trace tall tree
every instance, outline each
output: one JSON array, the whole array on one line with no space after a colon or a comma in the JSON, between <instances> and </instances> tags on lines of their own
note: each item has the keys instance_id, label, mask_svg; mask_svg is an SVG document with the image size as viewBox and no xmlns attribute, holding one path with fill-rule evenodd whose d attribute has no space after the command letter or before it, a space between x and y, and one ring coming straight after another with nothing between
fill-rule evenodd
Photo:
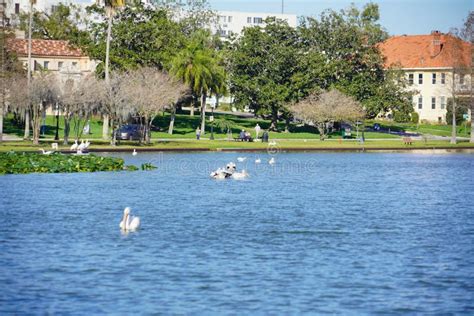
<instances>
[{"instance_id":1,"label":"tall tree","mask_svg":"<svg viewBox=\"0 0 474 316\"><path fill-rule=\"evenodd\" d=\"M225 73L220 56L210 46L209 37L209 33L205 31L193 33L193 37L187 46L176 55L171 62L171 73L181 80L190 87L194 95L194 100L201 99L201 128L203 135L205 132L205 124L206 102L207 96L211 93L222 93L226 90ZM194 103L191 106L191 115L194 115Z\"/></svg>"},{"instance_id":2,"label":"tall tree","mask_svg":"<svg viewBox=\"0 0 474 316\"><path fill-rule=\"evenodd\" d=\"M316 87L320 89L335 87L359 100L366 109L366 115L372 119L381 113L385 113L391 110L403 113L406 118L412 110L410 94L404 90L403 79L403 74L395 69L384 69L384 62L383 57L376 45L389 36L378 23L379 15L377 4L369 3L360 11L354 6L339 12L328 10L322 13L319 19L308 17L299 29L306 53L303 58L308 69L305 83L306 87Z\"/></svg>"},{"instance_id":3,"label":"tall tree","mask_svg":"<svg viewBox=\"0 0 474 316\"><path fill-rule=\"evenodd\" d=\"M279 112L283 112L286 104L297 96L300 84L298 79L302 77L302 70L301 57L303 53L297 31L284 22L273 18L268 18L264 27L258 27L245 28L243 34L230 48L229 59L230 81L230 89L235 99L235 104L240 107L249 106L258 114L271 114L271 129L276 131Z\"/></svg>"}]
</instances>

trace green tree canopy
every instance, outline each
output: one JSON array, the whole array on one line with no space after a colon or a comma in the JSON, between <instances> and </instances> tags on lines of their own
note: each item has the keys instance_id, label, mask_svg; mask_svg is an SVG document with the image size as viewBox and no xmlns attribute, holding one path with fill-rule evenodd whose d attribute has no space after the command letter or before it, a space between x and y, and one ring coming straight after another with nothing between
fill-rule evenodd
<instances>
[{"instance_id":1,"label":"green tree canopy","mask_svg":"<svg viewBox=\"0 0 474 316\"><path fill-rule=\"evenodd\" d=\"M249 105L257 114L272 114L272 122L271 129L275 129L278 117L278 112L285 112L285 105L297 96L300 83L303 76L301 60L301 47L297 31L285 22L271 18L266 20L265 27L253 27L244 29L243 35L231 46L229 55L230 81L230 89L235 98L236 105L242 107Z\"/></svg>"}]
</instances>

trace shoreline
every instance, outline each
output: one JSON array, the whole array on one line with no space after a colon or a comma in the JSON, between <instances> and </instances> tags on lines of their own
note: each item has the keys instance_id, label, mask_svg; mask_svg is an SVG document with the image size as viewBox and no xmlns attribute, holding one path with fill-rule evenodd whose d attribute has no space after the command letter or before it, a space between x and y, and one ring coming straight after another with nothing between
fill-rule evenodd
<instances>
[{"instance_id":1,"label":"shoreline","mask_svg":"<svg viewBox=\"0 0 474 316\"><path fill-rule=\"evenodd\" d=\"M461 152L474 154L474 147L470 146L460 146L456 147L444 146L410 147L381 147L362 147L358 148L352 147L299 147L270 148L209 148L205 147L199 148L118 148L92 148L85 153L130 153L135 150L139 153L166 152L179 152L183 153L190 152L270 152L273 154L284 152L404 152L427 151ZM14 152L34 153L38 152L38 149L29 149L25 150L19 150ZM75 151L67 150L58 150L55 152L65 154L72 154L76 153Z\"/></svg>"}]
</instances>

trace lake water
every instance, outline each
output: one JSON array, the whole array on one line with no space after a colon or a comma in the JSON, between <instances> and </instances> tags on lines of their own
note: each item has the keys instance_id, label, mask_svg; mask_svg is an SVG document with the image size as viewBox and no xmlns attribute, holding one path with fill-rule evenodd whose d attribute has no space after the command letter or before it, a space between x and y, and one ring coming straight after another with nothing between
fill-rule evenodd
<instances>
[{"instance_id":1,"label":"lake water","mask_svg":"<svg viewBox=\"0 0 474 316\"><path fill-rule=\"evenodd\" d=\"M0 231L0 314L130 314L134 313L217 314L381 313L385 314L428 313L474 313L474 154L358 153L279 153L274 166L268 164L269 155L249 153L140 154L134 157L130 154L118 154L129 164L153 163L160 168L154 171L68 174L40 174L0 176L0 213L2 220ZM252 176L246 180L211 180L208 173L240 156L248 157L245 163L237 163L239 168L245 167ZM142 230L125 235L120 232L118 225L126 205L142 218ZM262 158L262 164L254 165L256 156Z\"/></svg>"}]
</instances>

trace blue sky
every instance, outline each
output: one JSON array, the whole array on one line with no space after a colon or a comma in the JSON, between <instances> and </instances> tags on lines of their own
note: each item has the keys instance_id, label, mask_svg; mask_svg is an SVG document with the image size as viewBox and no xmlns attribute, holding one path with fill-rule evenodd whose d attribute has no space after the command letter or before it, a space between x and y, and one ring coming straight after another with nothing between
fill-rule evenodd
<instances>
[{"instance_id":1,"label":"blue sky","mask_svg":"<svg viewBox=\"0 0 474 316\"><path fill-rule=\"evenodd\" d=\"M451 27L457 27L461 26L469 11L474 9L474 0L375 0L371 2L379 4L381 18L380 22L383 26L391 35L406 34L428 34L433 30L439 30L443 32L448 32ZM295 14L299 16L308 15L317 17L324 10L329 8L336 10L342 9L348 7L352 2L359 7L370 1L348 0L284 0L285 13ZM258 12L280 13L282 0L209 0L213 9L218 10L228 10Z\"/></svg>"}]
</instances>

